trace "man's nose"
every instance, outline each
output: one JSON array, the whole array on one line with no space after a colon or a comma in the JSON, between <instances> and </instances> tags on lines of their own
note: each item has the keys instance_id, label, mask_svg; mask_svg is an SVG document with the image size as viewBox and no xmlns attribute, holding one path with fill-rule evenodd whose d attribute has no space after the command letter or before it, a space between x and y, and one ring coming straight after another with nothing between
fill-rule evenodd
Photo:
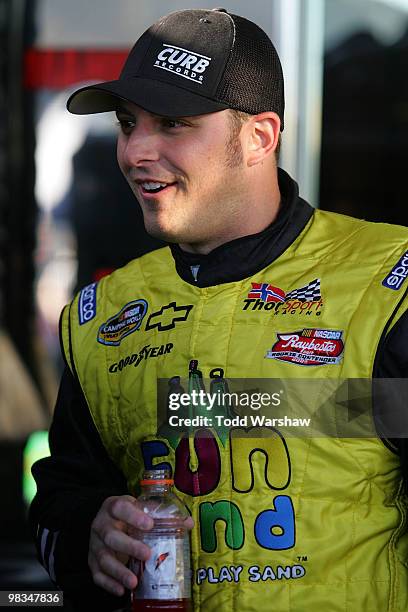
<instances>
[{"instance_id":1,"label":"man's nose","mask_svg":"<svg viewBox=\"0 0 408 612\"><path fill-rule=\"evenodd\" d=\"M147 162L157 161L160 157L159 150L159 140L157 131L153 126L145 125L141 122L132 129L132 130L127 139L125 147L123 151L124 162L129 166L137 166L142 165Z\"/></svg>"}]
</instances>

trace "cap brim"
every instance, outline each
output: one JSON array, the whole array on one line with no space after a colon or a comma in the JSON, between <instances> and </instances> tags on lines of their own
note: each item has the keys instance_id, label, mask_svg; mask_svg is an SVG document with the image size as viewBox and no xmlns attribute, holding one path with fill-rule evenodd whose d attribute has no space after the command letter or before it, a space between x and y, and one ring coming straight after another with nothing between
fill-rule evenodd
<instances>
[{"instance_id":1,"label":"cap brim","mask_svg":"<svg viewBox=\"0 0 408 612\"><path fill-rule=\"evenodd\" d=\"M217 102L168 83L141 77L134 77L101 83L82 88L73 93L67 101L67 108L71 113L81 115L115 111L118 107L118 100L122 99L133 103L152 113L164 116L190 116L210 113L230 108L225 103Z\"/></svg>"}]
</instances>

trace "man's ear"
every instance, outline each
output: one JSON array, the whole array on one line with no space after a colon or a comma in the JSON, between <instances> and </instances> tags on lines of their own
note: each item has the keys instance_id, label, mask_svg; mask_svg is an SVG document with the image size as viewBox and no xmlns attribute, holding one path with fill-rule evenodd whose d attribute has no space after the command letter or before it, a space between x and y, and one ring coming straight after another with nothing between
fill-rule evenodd
<instances>
[{"instance_id":1,"label":"man's ear","mask_svg":"<svg viewBox=\"0 0 408 612\"><path fill-rule=\"evenodd\" d=\"M246 122L245 127L246 162L248 167L253 166L263 161L274 153L278 144L281 124L279 116L273 112L265 112L254 116Z\"/></svg>"}]
</instances>

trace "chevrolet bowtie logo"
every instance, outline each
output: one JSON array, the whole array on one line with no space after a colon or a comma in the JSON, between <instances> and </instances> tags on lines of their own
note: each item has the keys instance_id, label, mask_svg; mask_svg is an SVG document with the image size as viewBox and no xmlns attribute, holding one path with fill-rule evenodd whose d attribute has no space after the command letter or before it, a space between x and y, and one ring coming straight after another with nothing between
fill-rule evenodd
<instances>
[{"instance_id":1,"label":"chevrolet bowtie logo","mask_svg":"<svg viewBox=\"0 0 408 612\"><path fill-rule=\"evenodd\" d=\"M160 332L174 328L176 323L179 322L186 321L194 305L178 306L177 307L176 302L172 302L165 306L164 306L157 312L152 313L148 319L146 325L146 330L150 330L157 327Z\"/></svg>"}]
</instances>

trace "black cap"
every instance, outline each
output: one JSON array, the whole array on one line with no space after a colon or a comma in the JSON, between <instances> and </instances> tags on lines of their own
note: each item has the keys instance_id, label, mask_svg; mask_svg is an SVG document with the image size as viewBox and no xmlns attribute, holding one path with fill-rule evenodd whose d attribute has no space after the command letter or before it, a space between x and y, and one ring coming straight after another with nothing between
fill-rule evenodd
<instances>
[{"instance_id":1,"label":"black cap","mask_svg":"<svg viewBox=\"0 0 408 612\"><path fill-rule=\"evenodd\" d=\"M272 111L279 115L283 130L284 108L284 84L281 64L275 48L266 33L253 22L220 8L211 10L202 9L176 11L162 18L148 29L138 40L130 52L118 80L100 83L82 88L72 94L67 103L68 110L75 114L88 114L116 110L119 98L136 104L148 111L158 115L175 117L199 115L231 108L251 114Z\"/></svg>"}]
</instances>

